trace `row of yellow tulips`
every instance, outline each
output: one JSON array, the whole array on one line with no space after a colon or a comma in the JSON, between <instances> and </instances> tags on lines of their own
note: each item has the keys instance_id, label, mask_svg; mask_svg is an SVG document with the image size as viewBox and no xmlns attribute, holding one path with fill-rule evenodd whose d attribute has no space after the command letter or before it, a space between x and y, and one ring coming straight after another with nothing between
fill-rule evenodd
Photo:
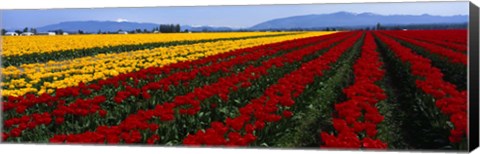
<instances>
[{"instance_id":1,"label":"row of yellow tulips","mask_svg":"<svg viewBox=\"0 0 480 154\"><path fill-rule=\"evenodd\" d=\"M2 57L13 56L17 56L35 53L45 53L66 50L84 49L98 47L108 47L121 45L140 44L157 42L185 41L189 40L189 41L209 39L256 36L261 35L266 35L265 33L247 32L243 33L237 32L239 33L183 33L161 34L146 34L124 35L113 34L101 35L89 35L45 36L35 36L21 37L7 36L3 37L3 50ZM282 32L273 32L266 34L271 35L279 34Z\"/></svg>"}]
</instances>

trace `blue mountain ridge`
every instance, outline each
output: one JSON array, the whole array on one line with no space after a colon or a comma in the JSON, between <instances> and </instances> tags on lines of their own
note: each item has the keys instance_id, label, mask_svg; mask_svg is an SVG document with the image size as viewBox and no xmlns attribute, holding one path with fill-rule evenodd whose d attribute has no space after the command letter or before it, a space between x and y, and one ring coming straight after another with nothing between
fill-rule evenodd
<instances>
[{"instance_id":1,"label":"blue mountain ridge","mask_svg":"<svg viewBox=\"0 0 480 154\"><path fill-rule=\"evenodd\" d=\"M159 26L161 24L151 23L125 22L106 21L70 21L66 22L63 22L55 24L45 26L37 28L37 31L52 31L60 29L64 31L75 32L79 30L90 33L95 33L99 31L108 31L112 32L120 30L129 31L139 29L143 30L146 29L150 31L154 28ZM181 25L181 29L183 32L186 28L190 31L201 31L205 30L212 31L223 31L232 30L231 28L225 27L198 26Z\"/></svg>"},{"instance_id":2,"label":"blue mountain ridge","mask_svg":"<svg viewBox=\"0 0 480 154\"><path fill-rule=\"evenodd\" d=\"M325 14L317 14L294 16L269 20L243 29L252 30L281 29L306 28L344 27L374 26L378 23L385 25L397 25L420 24L437 24L460 23L464 23L468 22L468 15L441 16L437 16L425 14L419 15L382 15L371 13L362 13L358 14L347 12L335 12L337 13ZM128 31L138 29L144 29L151 30L155 27L157 27L161 24L151 23L125 22L106 21L68 21L36 28L39 31L52 31L60 29L66 31L75 32L79 30L91 33L94 33L98 31L113 31L124 30ZM187 29L190 31L201 31L205 30L210 31L223 31L236 30L236 28L224 27L200 26L182 25L181 30L183 31Z\"/></svg>"},{"instance_id":3,"label":"blue mountain ridge","mask_svg":"<svg viewBox=\"0 0 480 154\"><path fill-rule=\"evenodd\" d=\"M347 27L370 26L374 26L378 23L381 23L381 25L398 25L421 24L436 24L459 23L464 23L468 22L468 15L442 16L437 16L425 14L419 15L380 15L372 13L362 13L358 14L346 12L336 12L338 13L324 14L316 14L296 16L275 19L263 22L253 26L249 28L254 30L269 29L281 29L304 28L314 28L337 27Z\"/></svg>"}]
</instances>

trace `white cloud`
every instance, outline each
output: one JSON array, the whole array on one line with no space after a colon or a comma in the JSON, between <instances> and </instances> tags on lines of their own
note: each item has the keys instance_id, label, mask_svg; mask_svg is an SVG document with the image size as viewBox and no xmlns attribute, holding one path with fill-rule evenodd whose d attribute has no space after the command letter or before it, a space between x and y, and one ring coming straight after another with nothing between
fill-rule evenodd
<instances>
[{"instance_id":1,"label":"white cloud","mask_svg":"<svg viewBox=\"0 0 480 154\"><path fill-rule=\"evenodd\" d=\"M116 22L127 22L129 20L122 18L118 18L117 17Z\"/></svg>"}]
</instances>

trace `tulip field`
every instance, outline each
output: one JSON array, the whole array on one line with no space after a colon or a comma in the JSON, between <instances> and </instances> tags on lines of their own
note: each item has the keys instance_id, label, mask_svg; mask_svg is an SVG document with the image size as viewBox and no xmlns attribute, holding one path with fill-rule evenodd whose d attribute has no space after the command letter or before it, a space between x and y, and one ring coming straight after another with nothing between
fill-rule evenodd
<instances>
[{"instance_id":1,"label":"tulip field","mask_svg":"<svg viewBox=\"0 0 480 154\"><path fill-rule=\"evenodd\" d=\"M2 44L2 89L1 142L16 143L187 146L300 148L331 149L342 148L365 149L438 149L467 150L467 30L379 30L374 31L242 32L203 33L74 35L62 36L4 36Z\"/></svg>"}]
</instances>

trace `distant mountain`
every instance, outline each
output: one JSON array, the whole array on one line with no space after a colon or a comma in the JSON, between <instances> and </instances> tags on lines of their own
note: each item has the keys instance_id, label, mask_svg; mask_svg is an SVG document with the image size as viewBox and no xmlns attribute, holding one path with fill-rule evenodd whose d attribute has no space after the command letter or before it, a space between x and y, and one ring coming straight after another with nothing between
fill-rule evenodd
<instances>
[{"instance_id":1,"label":"distant mountain","mask_svg":"<svg viewBox=\"0 0 480 154\"><path fill-rule=\"evenodd\" d=\"M63 22L56 24L49 25L37 28L37 31L41 32L48 31L52 31L56 30L61 29L64 31L77 32L75 31L81 30L85 32L95 33L99 31L99 30L104 31L114 31L123 30L128 31L138 29L144 29L151 30L155 27L159 27L159 24L151 23L145 23L127 22L105 21L70 21L68 22Z\"/></svg>"},{"instance_id":2,"label":"distant mountain","mask_svg":"<svg viewBox=\"0 0 480 154\"><path fill-rule=\"evenodd\" d=\"M155 27L159 27L160 24L152 23L146 23L128 22L106 21L71 21L67 22L63 22L49 25L37 28L37 31L41 32L52 31L60 29L64 31L71 32L76 32L80 30L91 33L95 33L99 31L112 31L110 32L121 30L129 31L139 29L143 30L144 29L151 30ZM234 29L227 27L200 26L181 25L181 31L187 30L192 31L205 31L203 30L212 31L229 31Z\"/></svg>"},{"instance_id":3,"label":"distant mountain","mask_svg":"<svg viewBox=\"0 0 480 154\"><path fill-rule=\"evenodd\" d=\"M340 27L350 27L369 26L373 26L379 23L382 25L398 25L421 24L432 24L455 23L465 23L469 20L467 15L443 16L435 16L426 14L420 15L380 15L372 13L364 13L358 14L346 12L336 12L338 13L326 14L317 14L297 16L275 19L263 22L253 26L249 29L255 30L276 29L310 28Z\"/></svg>"},{"instance_id":4,"label":"distant mountain","mask_svg":"<svg viewBox=\"0 0 480 154\"><path fill-rule=\"evenodd\" d=\"M181 27L181 31L187 30L190 31L230 31L235 29L228 27L222 27L206 26L194 26L186 25L182 25Z\"/></svg>"}]
</instances>

